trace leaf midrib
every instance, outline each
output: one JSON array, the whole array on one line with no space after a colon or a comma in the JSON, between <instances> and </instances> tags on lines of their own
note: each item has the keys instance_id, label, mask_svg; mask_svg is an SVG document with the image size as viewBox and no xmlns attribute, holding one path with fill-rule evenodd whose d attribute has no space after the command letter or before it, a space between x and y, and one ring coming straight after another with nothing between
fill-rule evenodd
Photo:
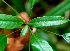
<instances>
[{"instance_id":1,"label":"leaf midrib","mask_svg":"<svg viewBox=\"0 0 70 51\"><path fill-rule=\"evenodd\" d=\"M35 22L30 22L30 24L34 24L44 22L50 22L48 21L43 21L37 22L39 21ZM59 21L65 21L63 20L56 20ZM68 22L67 19L66 21ZM49 21L52 22L54 21ZM56 22L56 21L55 20L55 22Z\"/></svg>"},{"instance_id":2,"label":"leaf midrib","mask_svg":"<svg viewBox=\"0 0 70 51\"><path fill-rule=\"evenodd\" d=\"M33 35L40 46L43 51L44 51L40 44L34 35Z\"/></svg>"},{"instance_id":3,"label":"leaf midrib","mask_svg":"<svg viewBox=\"0 0 70 51\"><path fill-rule=\"evenodd\" d=\"M0 43L1 41L1 40L5 38L7 36L4 36L2 39L1 37ZM0 45L3 47L2 44ZM1 49L3 50L3 48Z\"/></svg>"},{"instance_id":4,"label":"leaf midrib","mask_svg":"<svg viewBox=\"0 0 70 51\"><path fill-rule=\"evenodd\" d=\"M56 14L58 11L63 9L61 7L61 9L57 10L57 12L56 11L55 14L51 14L53 15L57 15ZM63 7L64 8L66 8L66 6L70 5L70 3L66 3L68 4Z\"/></svg>"},{"instance_id":5,"label":"leaf midrib","mask_svg":"<svg viewBox=\"0 0 70 51\"><path fill-rule=\"evenodd\" d=\"M4 21L0 21L0 22L22 22L22 21L8 21L8 20L7 21L5 20ZM23 21L24 22L24 21Z\"/></svg>"},{"instance_id":6,"label":"leaf midrib","mask_svg":"<svg viewBox=\"0 0 70 51\"><path fill-rule=\"evenodd\" d=\"M4 37L0 39L0 41L6 37L5 35Z\"/></svg>"}]
</instances>

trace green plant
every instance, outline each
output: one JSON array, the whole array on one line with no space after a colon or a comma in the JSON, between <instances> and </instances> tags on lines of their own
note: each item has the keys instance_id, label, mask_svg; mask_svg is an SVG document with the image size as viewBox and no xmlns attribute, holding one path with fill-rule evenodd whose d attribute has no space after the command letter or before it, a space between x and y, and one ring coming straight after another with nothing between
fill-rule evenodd
<instances>
[{"instance_id":1,"label":"green plant","mask_svg":"<svg viewBox=\"0 0 70 51\"><path fill-rule=\"evenodd\" d=\"M29 21L28 22L15 10L7 3L3 0L2 1L8 5L10 7L18 14L28 23L26 24L27 23L23 23L25 22L21 19L15 16L8 15L2 14L0 14L0 28L7 29L13 29L18 27L22 25L23 24L25 24L27 25L26 26L18 30L7 35L1 34L0 35L0 51L4 51L5 48L7 43L7 36L8 36L22 29L21 34L20 32L20 36L24 36L28 28L30 29L30 33L29 47L29 51L30 51L30 43L32 47L32 50L35 51L53 51L52 47L50 46L48 42L39 36L40 35L33 34L31 30L32 27L35 27L41 29L41 30L49 32L63 37L69 44L70 42L70 33L66 33L62 35L57 34L43 29L42 29L38 27L48 26L59 25L67 22L70 21L70 20L65 18L61 17L62 14L68 10L70 10L70 6L69 8L70 4L70 0L67 0L62 3L47 13L44 15L46 16L40 17L35 18L30 21L31 14L30 13ZM38 0L28 0L31 2L32 6L31 10L32 12L33 6ZM31 32L32 34L31 36Z\"/></svg>"}]
</instances>

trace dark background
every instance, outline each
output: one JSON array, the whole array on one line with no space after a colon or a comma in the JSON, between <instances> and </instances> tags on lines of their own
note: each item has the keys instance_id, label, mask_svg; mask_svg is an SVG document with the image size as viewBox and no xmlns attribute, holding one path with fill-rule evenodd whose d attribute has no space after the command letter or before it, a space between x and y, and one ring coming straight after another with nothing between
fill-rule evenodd
<instances>
[{"instance_id":1,"label":"dark background","mask_svg":"<svg viewBox=\"0 0 70 51\"><path fill-rule=\"evenodd\" d=\"M46 12L50 11L52 8L56 7L57 5L64 1L64 0L40 0L34 6L33 10L31 14L32 14L31 19L38 17L43 16ZM52 47L55 51L70 51L70 44L68 43L62 37L55 35L51 33L46 32L44 34L46 33L47 35L46 36L44 35L42 37L45 37L46 40L49 42L50 45L52 46ZM6 2L9 3L14 9L17 10L19 13L24 11L27 12L30 15L30 8L31 8L31 5L30 2L28 0L5 0ZM69 25L70 25L70 23L68 22L64 24L58 26L51 26L51 27L42 27L43 29L58 33L58 34L64 34L64 33L69 32L70 33L70 26ZM0 0L0 14L14 15L15 17L16 13L9 7L4 3ZM69 19L70 18L70 11L68 11L62 15L60 15L64 17ZM28 50L28 42L25 47L22 51L24 50L24 51L27 51ZM39 31L41 31L41 30L37 30L37 33L40 33ZM42 33L41 33L42 34ZM46 38L47 37L47 38ZM27 48L27 49L26 49Z\"/></svg>"}]
</instances>

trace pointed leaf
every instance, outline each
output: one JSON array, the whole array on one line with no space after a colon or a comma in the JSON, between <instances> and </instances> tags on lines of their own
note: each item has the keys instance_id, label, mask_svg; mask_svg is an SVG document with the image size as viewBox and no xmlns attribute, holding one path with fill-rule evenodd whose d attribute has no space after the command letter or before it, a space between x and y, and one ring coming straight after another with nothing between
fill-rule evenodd
<instances>
[{"instance_id":1,"label":"pointed leaf","mask_svg":"<svg viewBox=\"0 0 70 51\"><path fill-rule=\"evenodd\" d=\"M24 21L21 19L15 16L10 15L0 14L0 28L9 29L13 29L18 27L22 25Z\"/></svg>"},{"instance_id":2,"label":"pointed leaf","mask_svg":"<svg viewBox=\"0 0 70 51\"><path fill-rule=\"evenodd\" d=\"M69 44L70 42L70 33L65 33L64 35L63 33L63 37Z\"/></svg>"},{"instance_id":3,"label":"pointed leaf","mask_svg":"<svg viewBox=\"0 0 70 51\"><path fill-rule=\"evenodd\" d=\"M24 26L26 27L23 27L22 32L21 30L20 36L24 36L28 29L28 25Z\"/></svg>"},{"instance_id":4,"label":"pointed leaf","mask_svg":"<svg viewBox=\"0 0 70 51\"><path fill-rule=\"evenodd\" d=\"M4 51L7 43L7 39L6 35L2 34L0 34L0 51Z\"/></svg>"},{"instance_id":5,"label":"pointed leaf","mask_svg":"<svg viewBox=\"0 0 70 51\"><path fill-rule=\"evenodd\" d=\"M70 10L70 0L66 0L64 1L60 4L58 5L54 8L48 12L43 15L47 16L60 16L66 12L66 11Z\"/></svg>"},{"instance_id":6,"label":"pointed leaf","mask_svg":"<svg viewBox=\"0 0 70 51\"><path fill-rule=\"evenodd\" d=\"M40 36L48 42L51 47L52 47L53 51L57 51L56 47L55 46L52 42L51 39L48 34L40 29L37 29L35 33L36 34Z\"/></svg>"},{"instance_id":7,"label":"pointed leaf","mask_svg":"<svg viewBox=\"0 0 70 51\"><path fill-rule=\"evenodd\" d=\"M47 26L58 25L68 22L68 19L58 16L42 16L44 17L39 17L35 18L30 21L30 26L35 27Z\"/></svg>"},{"instance_id":8,"label":"pointed leaf","mask_svg":"<svg viewBox=\"0 0 70 51\"><path fill-rule=\"evenodd\" d=\"M28 0L30 1L32 5L33 5L39 0Z\"/></svg>"},{"instance_id":9,"label":"pointed leaf","mask_svg":"<svg viewBox=\"0 0 70 51\"><path fill-rule=\"evenodd\" d=\"M48 44L48 42L43 39L39 36L35 34L34 33L31 37L31 43L33 51L53 51L52 47Z\"/></svg>"}]
</instances>

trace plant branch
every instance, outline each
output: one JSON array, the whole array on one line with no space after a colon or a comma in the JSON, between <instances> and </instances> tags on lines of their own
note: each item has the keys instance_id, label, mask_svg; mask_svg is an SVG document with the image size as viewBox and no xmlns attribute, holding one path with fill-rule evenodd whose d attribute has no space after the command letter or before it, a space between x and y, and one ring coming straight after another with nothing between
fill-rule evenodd
<instances>
[{"instance_id":1,"label":"plant branch","mask_svg":"<svg viewBox=\"0 0 70 51\"><path fill-rule=\"evenodd\" d=\"M14 11L19 15L27 22L18 12L11 7L8 3L3 0L2 1L6 4Z\"/></svg>"},{"instance_id":2,"label":"plant branch","mask_svg":"<svg viewBox=\"0 0 70 51\"><path fill-rule=\"evenodd\" d=\"M47 31L47 32L55 34L59 36L63 36L63 35L58 34L50 31L39 28L38 29L44 30L42 31Z\"/></svg>"},{"instance_id":3,"label":"plant branch","mask_svg":"<svg viewBox=\"0 0 70 51\"><path fill-rule=\"evenodd\" d=\"M31 41L30 43L31 39L31 34L32 32L29 26L30 31L30 35L29 44L29 51L30 51L30 45Z\"/></svg>"},{"instance_id":4,"label":"plant branch","mask_svg":"<svg viewBox=\"0 0 70 51\"><path fill-rule=\"evenodd\" d=\"M30 16L29 19L30 22L31 13L32 13L33 6L32 4Z\"/></svg>"},{"instance_id":5,"label":"plant branch","mask_svg":"<svg viewBox=\"0 0 70 51\"><path fill-rule=\"evenodd\" d=\"M23 28L19 29L5 36L8 36L12 34L17 32L22 29Z\"/></svg>"}]
</instances>

